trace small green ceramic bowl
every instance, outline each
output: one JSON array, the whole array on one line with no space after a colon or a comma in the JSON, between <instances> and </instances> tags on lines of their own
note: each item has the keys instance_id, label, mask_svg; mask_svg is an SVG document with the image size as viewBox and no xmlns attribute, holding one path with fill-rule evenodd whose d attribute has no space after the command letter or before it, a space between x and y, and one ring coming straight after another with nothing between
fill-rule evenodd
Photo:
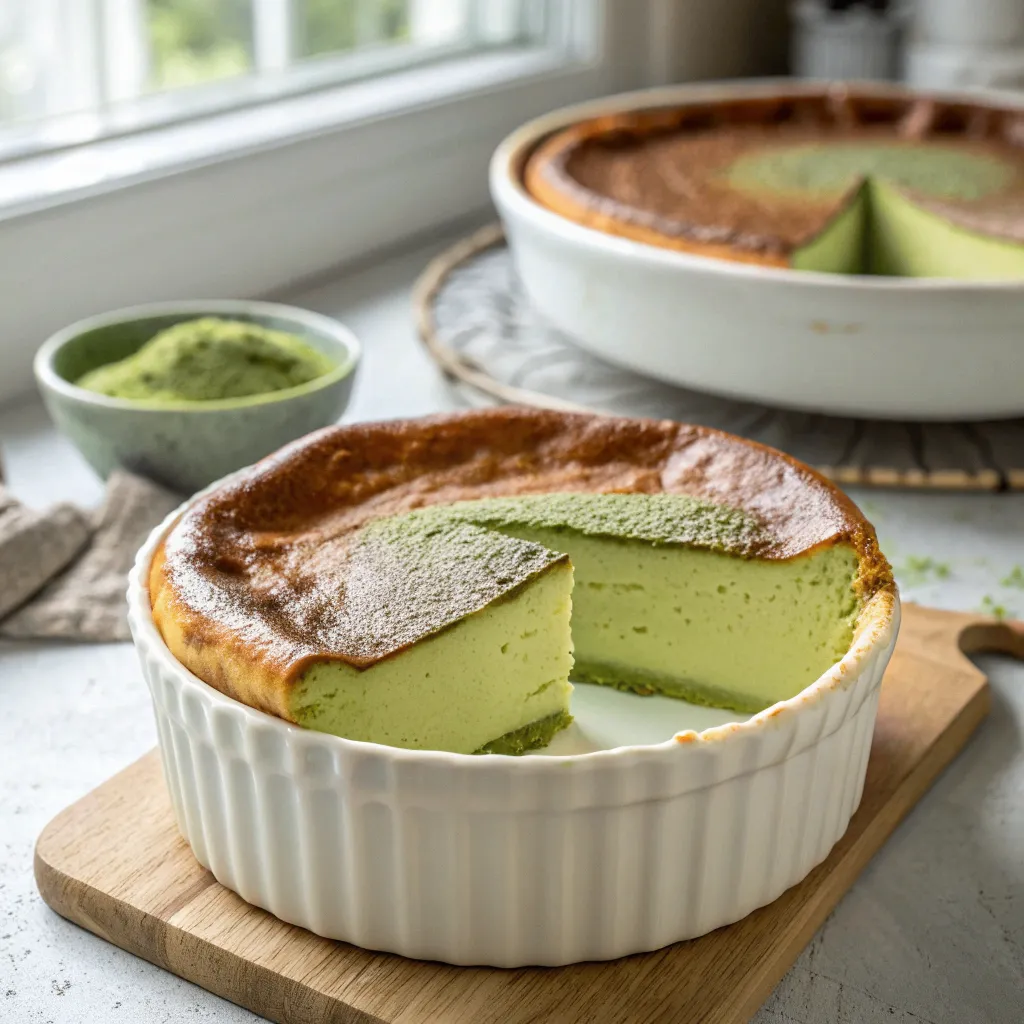
<instances>
[{"instance_id":1,"label":"small green ceramic bowl","mask_svg":"<svg viewBox=\"0 0 1024 1024\"><path fill-rule=\"evenodd\" d=\"M131 307L81 321L55 334L42 345L35 358L34 371L45 405L56 424L104 479L118 466L149 478L183 494L191 494L215 480L256 461L298 437L337 421L347 406L360 356L360 344L348 328L327 317L285 305L251 301L224 300L177 302ZM335 362L335 370L303 385L262 395L208 402L154 405L106 396L78 387L73 382L95 367L125 358L162 330L177 323L206 316L245 321L294 334Z\"/></svg>"}]
</instances>

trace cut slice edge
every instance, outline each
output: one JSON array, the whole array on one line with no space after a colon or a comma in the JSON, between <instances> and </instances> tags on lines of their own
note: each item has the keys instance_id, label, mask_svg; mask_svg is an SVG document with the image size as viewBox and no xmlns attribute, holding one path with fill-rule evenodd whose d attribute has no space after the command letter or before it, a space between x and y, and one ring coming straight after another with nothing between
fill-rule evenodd
<instances>
[{"instance_id":1,"label":"cut slice edge","mask_svg":"<svg viewBox=\"0 0 1024 1024\"><path fill-rule=\"evenodd\" d=\"M548 743L552 735L570 723L572 651L570 620L573 573L569 561L562 559L517 588L513 595L501 597L442 631L363 670L339 661L319 661L306 670L289 693L289 719L301 726L357 740L413 749L435 749L461 753L491 752L518 753Z\"/></svg>"},{"instance_id":2,"label":"cut slice edge","mask_svg":"<svg viewBox=\"0 0 1024 1024\"><path fill-rule=\"evenodd\" d=\"M856 589L861 560L853 546L841 542L821 546L789 559L766 560L684 545L590 536L576 531L506 523L501 531L549 550L564 551L572 561L574 574L572 630L575 662L572 679L642 694L658 693L691 703L753 713L795 696L841 660L851 646L862 603Z\"/></svg>"},{"instance_id":3,"label":"cut slice edge","mask_svg":"<svg viewBox=\"0 0 1024 1024\"><path fill-rule=\"evenodd\" d=\"M862 180L820 231L790 254L793 269L824 273L851 274L920 278L938 277L965 280L1000 280L1024 278L1024 242L985 233L958 222L954 213L936 209L932 202L876 174Z\"/></svg>"}]
</instances>

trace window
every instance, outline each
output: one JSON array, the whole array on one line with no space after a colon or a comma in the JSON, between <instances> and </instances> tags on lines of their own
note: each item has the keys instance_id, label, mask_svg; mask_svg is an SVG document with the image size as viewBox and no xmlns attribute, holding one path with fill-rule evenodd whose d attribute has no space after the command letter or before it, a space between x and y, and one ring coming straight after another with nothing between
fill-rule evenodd
<instances>
[{"instance_id":1,"label":"window","mask_svg":"<svg viewBox=\"0 0 1024 1024\"><path fill-rule=\"evenodd\" d=\"M353 81L403 68L504 48L540 46L553 42L569 4L555 0L168 0L4 0L0 5L0 159L28 154Z\"/></svg>"},{"instance_id":2,"label":"window","mask_svg":"<svg viewBox=\"0 0 1024 1024\"><path fill-rule=\"evenodd\" d=\"M0 0L0 277L8 302L0 342L0 401L32 389L31 356L46 335L83 316L137 303L185 298L259 296L464 218L488 215L487 163L497 143L518 124L555 108L652 82L674 49L663 15L677 0Z\"/></svg>"}]
</instances>

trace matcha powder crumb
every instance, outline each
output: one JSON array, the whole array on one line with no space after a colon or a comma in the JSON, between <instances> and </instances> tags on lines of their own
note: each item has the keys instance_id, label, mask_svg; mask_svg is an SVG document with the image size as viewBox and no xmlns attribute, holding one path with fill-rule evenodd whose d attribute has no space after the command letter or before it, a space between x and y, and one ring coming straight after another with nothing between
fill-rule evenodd
<instances>
[{"instance_id":1,"label":"matcha powder crumb","mask_svg":"<svg viewBox=\"0 0 1024 1024\"><path fill-rule=\"evenodd\" d=\"M157 334L131 356L88 372L76 382L78 386L109 396L131 400L168 403L214 401L269 393L304 384L329 372L335 366L331 360L295 336L247 322L224 320L210 317L179 323Z\"/></svg>"}]
</instances>

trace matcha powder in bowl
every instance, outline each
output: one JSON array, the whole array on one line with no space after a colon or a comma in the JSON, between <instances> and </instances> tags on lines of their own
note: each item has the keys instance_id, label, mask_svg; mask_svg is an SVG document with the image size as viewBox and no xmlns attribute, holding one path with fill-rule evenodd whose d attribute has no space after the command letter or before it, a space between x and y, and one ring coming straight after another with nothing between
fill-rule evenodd
<instances>
[{"instance_id":1,"label":"matcha powder in bowl","mask_svg":"<svg viewBox=\"0 0 1024 1024\"><path fill-rule=\"evenodd\" d=\"M294 335L247 322L207 317L179 323L159 333L129 357L91 370L76 381L78 386L111 397L151 403L172 403L216 401L270 393L302 385L330 372L336 364Z\"/></svg>"}]
</instances>

